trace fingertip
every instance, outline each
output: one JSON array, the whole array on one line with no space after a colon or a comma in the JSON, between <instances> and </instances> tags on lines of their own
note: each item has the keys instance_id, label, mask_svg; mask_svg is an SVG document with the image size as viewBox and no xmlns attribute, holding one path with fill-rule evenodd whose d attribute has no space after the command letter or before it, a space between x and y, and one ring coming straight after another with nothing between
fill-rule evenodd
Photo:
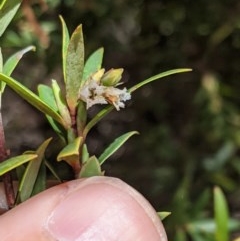
<instances>
[{"instance_id":1,"label":"fingertip","mask_svg":"<svg viewBox=\"0 0 240 241\"><path fill-rule=\"evenodd\" d=\"M71 193L64 202L60 203L52 213L47 223L46 227L49 233L57 240L61 238L68 241L75 240L109 240L145 240L149 239L152 241L166 241L167 239L163 226L155 211L144 197L131 187L122 181L116 178L106 177L93 177L84 180L81 184L76 186L74 181L69 183Z\"/></svg>"},{"instance_id":2,"label":"fingertip","mask_svg":"<svg viewBox=\"0 0 240 241\"><path fill-rule=\"evenodd\" d=\"M8 227L9 231L0 228L0 237L5 237L1 240L7 241L36 240L76 240L83 241L92 240L96 241L101 240L124 240L128 241L137 240L166 241L167 239L163 226L155 211L144 197L128 185L117 178L105 177L93 177L91 178L70 181L52 188L32 198L0 217L0 223L1 227ZM30 236L30 240L25 238Z\"/></svg>"}]
</instances>

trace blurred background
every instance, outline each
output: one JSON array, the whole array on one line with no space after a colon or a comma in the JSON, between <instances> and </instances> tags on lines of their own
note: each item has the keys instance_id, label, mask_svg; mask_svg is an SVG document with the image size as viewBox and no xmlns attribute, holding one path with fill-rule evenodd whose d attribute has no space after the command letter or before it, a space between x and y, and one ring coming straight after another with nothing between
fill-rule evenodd
<instances>
[{"instance_id":1,"label":"blurred background","mask_svg":"<svg viewBox=\"0 0 240 241\"><path fill-rule=\"evenodd\" d=\"M219 185L226 195L232 217L240 219L240 94L240 2L236 0L201 0L197 1L183 0L71 0L65 1L55 0L35 1L25 1L21 9L1 40L1 45L6 56L28 45L37 45L37 51L26 56L13 75L35 92L39 83L50 83L51 78L62 81L61 66L61 27L58 14L63 16L71 32L78 24L83 23L86 52L87 57L92 51L103 46L105 50L104 65L106 69L122 67L125 69L123 77L125 84L129 87L153 75L173 68L193 68L192 72L172 76L152 83L135 92L126 108L118 112L113 112L101 122L89 137L90 152L97 155L115 138L128 131L138 130L141 134L134 137L104 165L107 175L119 177L140 191L158 211L166 210L173 213L164 221L170 240L183 241L192 240L196 241L212 240L207 233L199 234L196 225L202 222L206 224L213 214L212 207L212 190L214 186ZM12 90L7 90L3 102L3 114L8 144L12 154L35 148L45 139L51 136L56 137L49 127L44 117L19 98ZM240 233L232 232L232 238L237 237ZM57 146L58 141L54 139L53 144Z\"/></svg>"}]
</instances>

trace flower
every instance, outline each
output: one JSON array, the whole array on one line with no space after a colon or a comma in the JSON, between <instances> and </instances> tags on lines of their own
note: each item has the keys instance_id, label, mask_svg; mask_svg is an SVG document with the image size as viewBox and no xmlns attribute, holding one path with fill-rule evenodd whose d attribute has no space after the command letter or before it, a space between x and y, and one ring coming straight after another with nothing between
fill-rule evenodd
<instances>
[{"instance_id":1,"label":"flower","mask_svg":"<svg viewBox=\"0 0 240 241\"><path fill-rule=\"evenodd\" d=\"M103 85L103 84L99 78L94 78L95 76L99 76L99 75L98 72L91 76L81 88L79 94L79 99L80 99L86 103L86 105L87 109L96 104L112 104L119 112L120 108L124 108L125 106L124 102L131 99L131 95L127 90L126 88L122 89L117 88L113 86L107 86ZM101 71L101 75L100 76L102 76L102 71L103 70L98 70Z\"/></svg>"}]
</instances>

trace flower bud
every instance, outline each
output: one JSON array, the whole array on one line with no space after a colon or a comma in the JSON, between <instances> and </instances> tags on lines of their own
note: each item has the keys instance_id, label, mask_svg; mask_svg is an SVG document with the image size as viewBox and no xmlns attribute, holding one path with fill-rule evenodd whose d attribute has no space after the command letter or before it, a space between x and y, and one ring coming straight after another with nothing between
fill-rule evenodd
<instances>
[{"instance_id":1,"label":"flower bud","mask_svg":"<svg viewBox=\"0 0 240 241\"><path fill-rule=\"evenodd\" d=\"M96 83L100 83L102 77L103 77L105 70L103 67L102 69L101 69L97 71L93 74L92 73L91 79L93 79Z\"/></svg>"},{"instance_id":2,"label":"flower bud","mask_svg":"<svg viewBox=\"0 0 240 241\"><path fill-rule=\"evenodd\" d=\"M120 81L122 77L123 69L121 68L117 69L111 69L105 73L101 79L101 83L105 86L114 86Z\"/></svg>"}]
</instances>

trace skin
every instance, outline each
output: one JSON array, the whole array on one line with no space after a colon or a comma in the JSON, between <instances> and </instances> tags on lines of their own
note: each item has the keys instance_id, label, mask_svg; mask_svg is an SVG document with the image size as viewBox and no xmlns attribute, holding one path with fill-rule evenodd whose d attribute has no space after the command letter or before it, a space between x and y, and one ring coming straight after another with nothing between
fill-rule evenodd
<instances>
[{"instance_id":1,"label":"skin","mask_svg":"<svg viewBox=\"0 0 240 241\"><path fill-rule=\"evenodd\" d=\"M71 181L51 188L37 195L0 216L0 233L1 241L57 241L132 241L134 240L139 241L168 241L162 224L155 211L146 199L134 189L119 179L108 177L93 177L89 178ZM0 198L0 208L3 208L5 200Z\"/></svg>"}]
</instances>

